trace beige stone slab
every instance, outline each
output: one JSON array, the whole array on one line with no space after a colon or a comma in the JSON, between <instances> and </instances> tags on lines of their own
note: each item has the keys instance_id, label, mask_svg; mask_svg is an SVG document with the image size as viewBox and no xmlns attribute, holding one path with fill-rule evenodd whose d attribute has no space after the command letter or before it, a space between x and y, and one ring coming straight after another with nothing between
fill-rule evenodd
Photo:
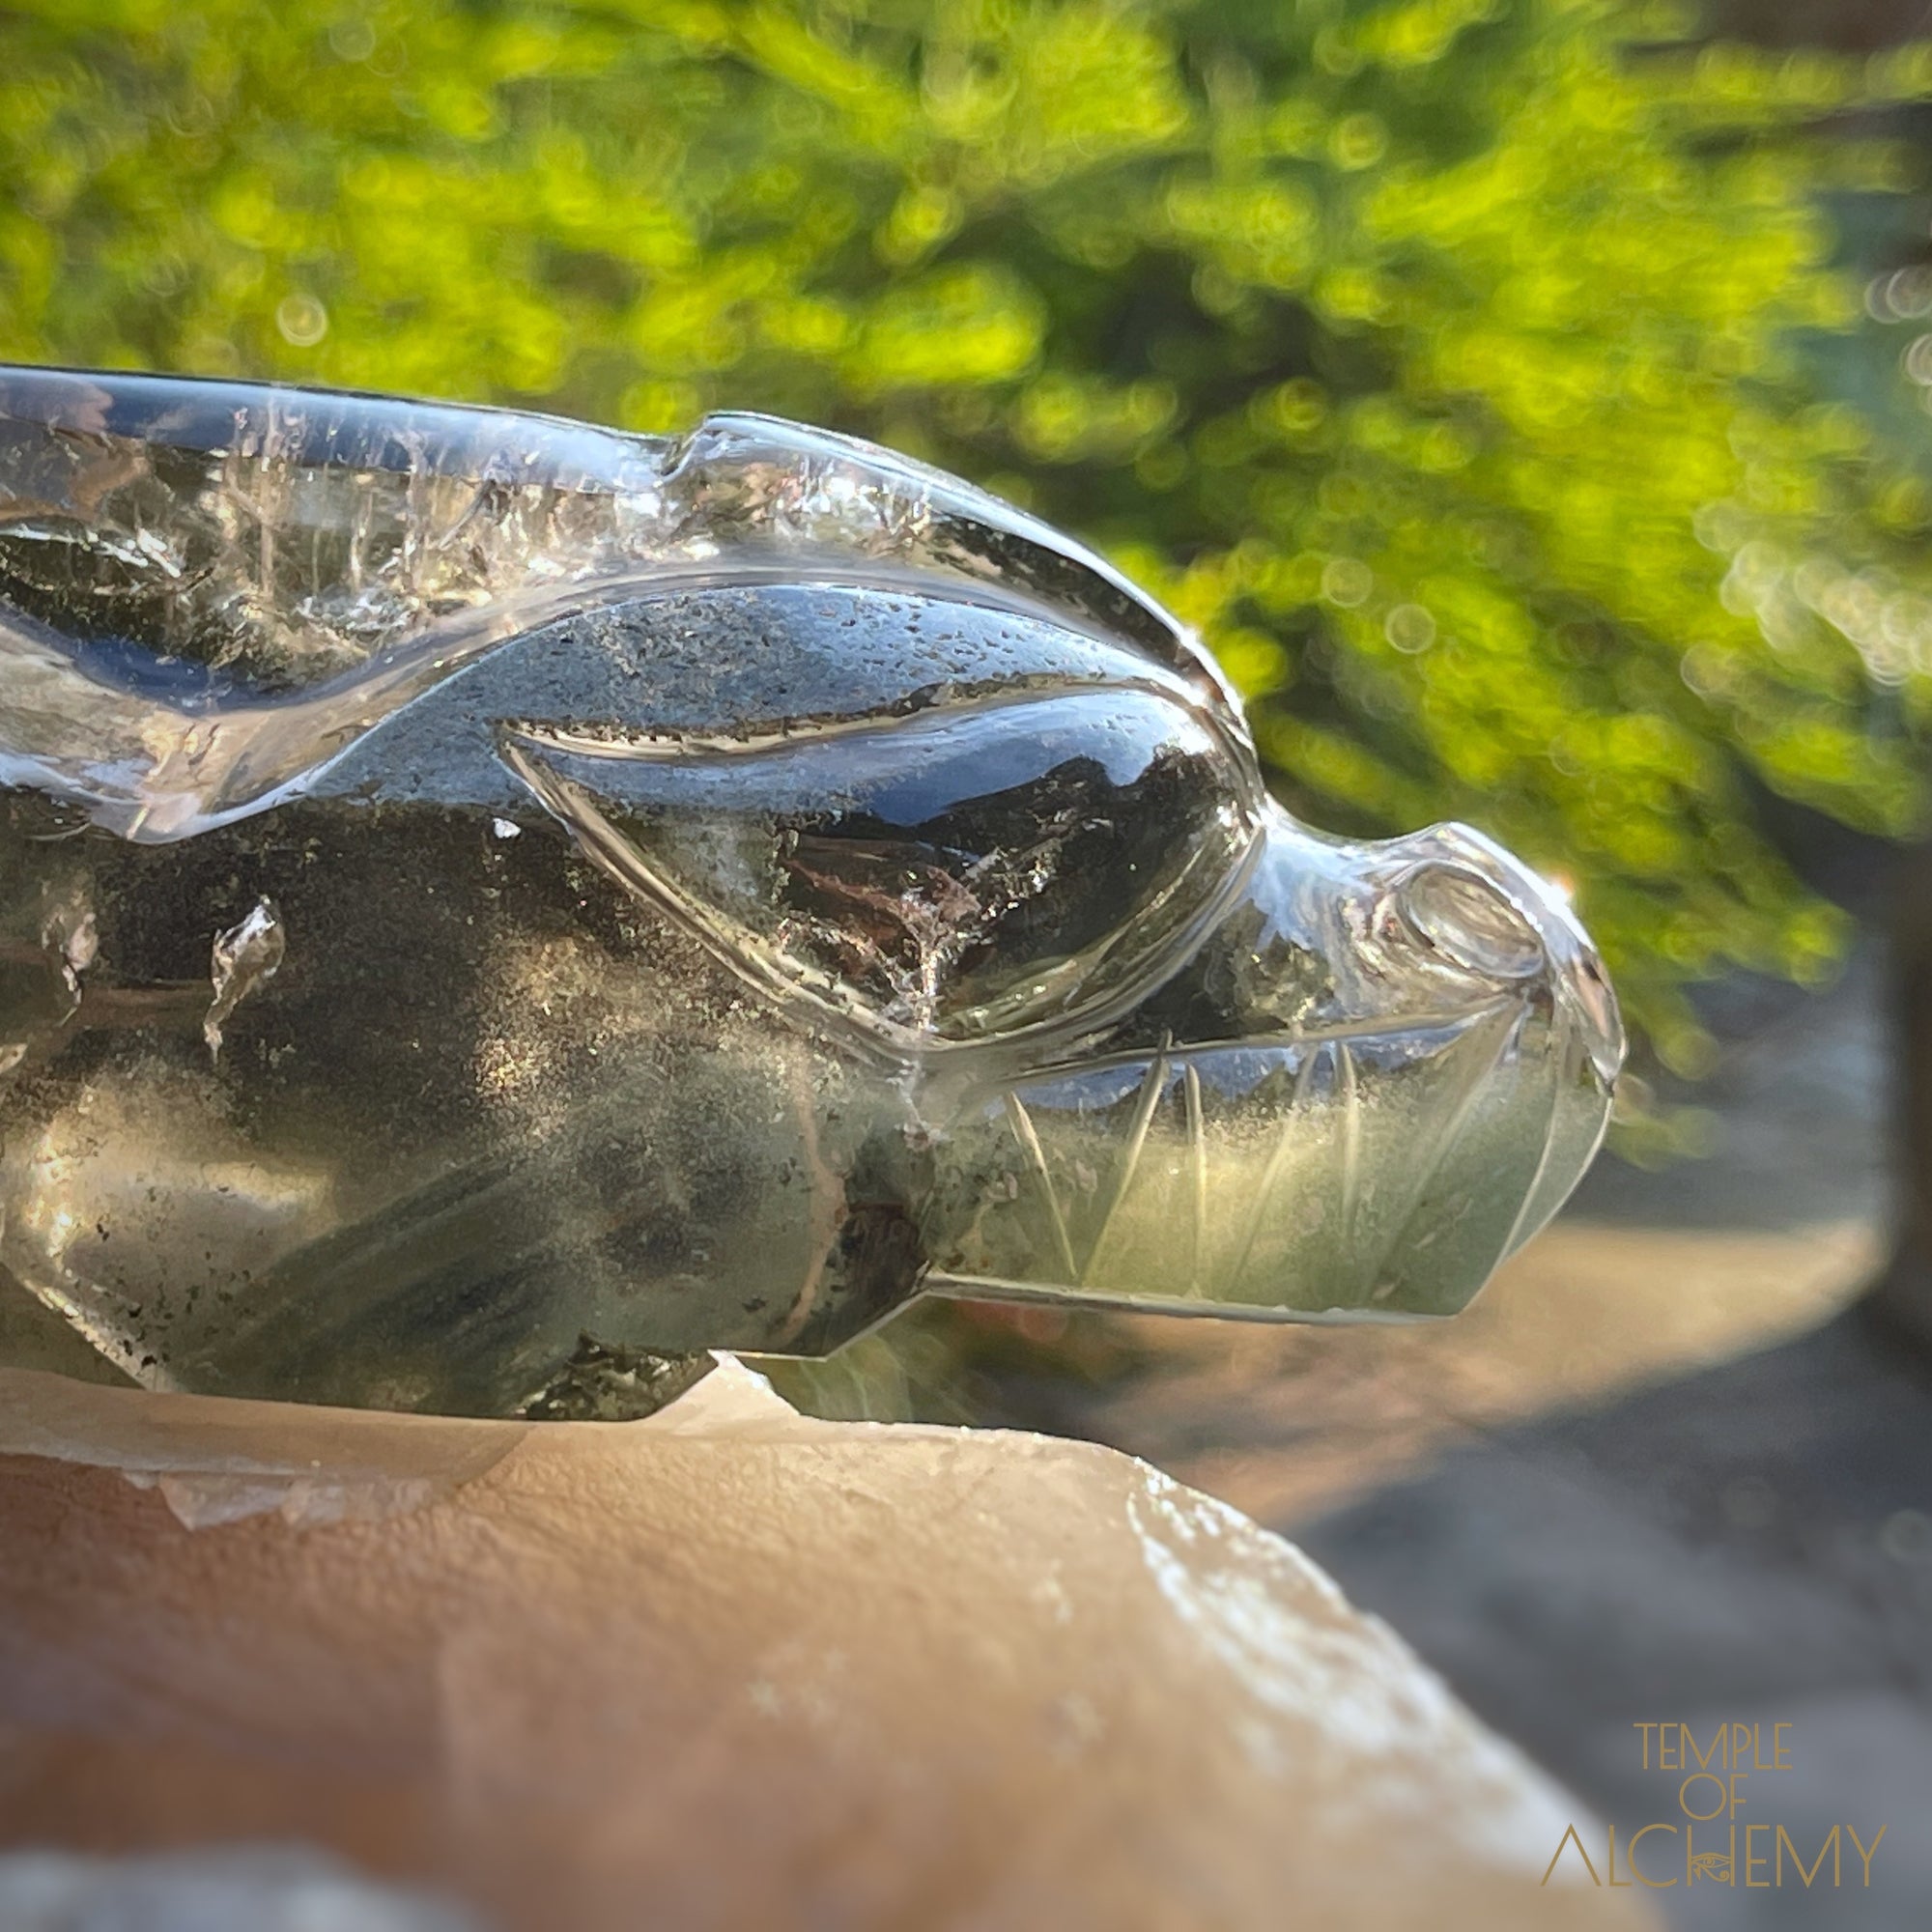
<instances>
[{"instance_id":1,"label":"beige stone slab","mask_svg":"<svg viewBox=\"0 0 1932 1932\"><path fill-rule=\"evenodd\" d=\"M1633 1893L1539 1879L1578 1806L1481 1726L1381 1624L1356 1614L1306 1557L1231 1510L1111 1451L1029 1435L807 1420L731 1363L658 1419L626 1426L467 1423L187 1400L0 1373L0 1844L124 1853L232 1840L301 1840L378 1877L445 1889L503 1927L1107 1927L1540 1928L1643 1923Z\"/></svg>"}]
</instances>

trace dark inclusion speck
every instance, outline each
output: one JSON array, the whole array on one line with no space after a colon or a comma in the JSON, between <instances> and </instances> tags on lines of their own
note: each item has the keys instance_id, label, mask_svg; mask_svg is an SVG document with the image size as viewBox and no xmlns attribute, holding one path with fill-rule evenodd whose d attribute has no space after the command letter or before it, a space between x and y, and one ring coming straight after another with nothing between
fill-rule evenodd
<instances>
[{"instance_id":1,"label":"dark inclusion speck","mask_svg":"<svg viewBox=\"0 0 1932 1932\"><path fill-rule=\"evenodd\" d=\"M526 1419L547 1421L626 1421L653 1413L701 1380L714 1364L709 1354L668 1355L603 1344L586 1335L554 1378L523 1405L520 1412Z\"/></svg>"}]
</instances>

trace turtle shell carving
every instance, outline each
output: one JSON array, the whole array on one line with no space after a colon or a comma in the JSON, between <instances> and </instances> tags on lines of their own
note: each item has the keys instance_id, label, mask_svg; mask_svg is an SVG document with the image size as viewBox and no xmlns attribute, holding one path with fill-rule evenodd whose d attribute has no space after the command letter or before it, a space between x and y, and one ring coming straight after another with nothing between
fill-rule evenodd
<instances>
[{"instance_id":1,"label":"turtle shell carving","mask_svg":"<svg viewBox=\"0 0 1932 1932\"><path fill-rule=\"evenodd\" d=\"M879 448L772 419L721 415L680 440L633 437L545 417L263 386L22 368L0 379L0 1356L187 1389L451 1412L562 1413L590 1381L651 1399L706 1350L825 1353L923 1291L1286 1319L1380 1319L1453 1313L1570 1192L1601 1138L1623 1042L1601 963L1560 897L1479 834L1453 825L1354 845L1307 831L1268 797L1236 699L1197 642L1105 562L993 497Z\"/></svg>"}]
</instances>

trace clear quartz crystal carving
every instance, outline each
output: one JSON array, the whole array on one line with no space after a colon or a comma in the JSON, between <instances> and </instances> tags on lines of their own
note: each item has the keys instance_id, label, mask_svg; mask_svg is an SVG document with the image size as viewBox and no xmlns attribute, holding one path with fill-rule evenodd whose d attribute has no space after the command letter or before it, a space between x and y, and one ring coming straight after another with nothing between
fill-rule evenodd
<instances>
[{"instance_id":1,"label":"clear quartz crystal carving","mask_svg":"<svg viewBox=\"0 0 1932 1932\"><path fill-rule=\"evenodd\" d=\"M21 368L0 383L0 1356L165 1387L448 1412L600 1414L662 1399L704 1350L825 1353L924 1291L1276 1319L1371 1319L1453 1313L1567 1195L1598 1146L1623 1044L1597 955L1559 897L1479 834L1455 826L1352 845L1303 829L1267 797L1236 700L1194 639L1100 559L1002 502L879 448L765 418L721 415L672 441L540 417L264 386Z\"/></svg>"}]
</instances>

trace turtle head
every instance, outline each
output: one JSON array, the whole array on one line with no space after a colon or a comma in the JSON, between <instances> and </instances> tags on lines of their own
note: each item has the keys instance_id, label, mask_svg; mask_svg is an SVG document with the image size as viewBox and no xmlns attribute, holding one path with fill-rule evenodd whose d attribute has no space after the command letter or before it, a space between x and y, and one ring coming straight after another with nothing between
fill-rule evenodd
<instances>
[{"instance_id":1,"label":"turtle head","mask_svg":"<svg viewBox=\"0 0 1932 1932\"><path fill-rule=\"evenodd\" d=\"M1597 953L1561 895L1477 831L1447 824L1379 843L1343 844L1312 834L1272 802L1262 803L1217 916L1188 958L1089 1052L1001 1070L960 1094L946 1138L945 1179L933 1198L934 1288L962 1294L1058 1299L1268 1319L1372 1319L1454 1313L1562 1203L1589 1165L1603 1134L1625 1044L1616 1005Z\"/></svg>"}]
</instances>

